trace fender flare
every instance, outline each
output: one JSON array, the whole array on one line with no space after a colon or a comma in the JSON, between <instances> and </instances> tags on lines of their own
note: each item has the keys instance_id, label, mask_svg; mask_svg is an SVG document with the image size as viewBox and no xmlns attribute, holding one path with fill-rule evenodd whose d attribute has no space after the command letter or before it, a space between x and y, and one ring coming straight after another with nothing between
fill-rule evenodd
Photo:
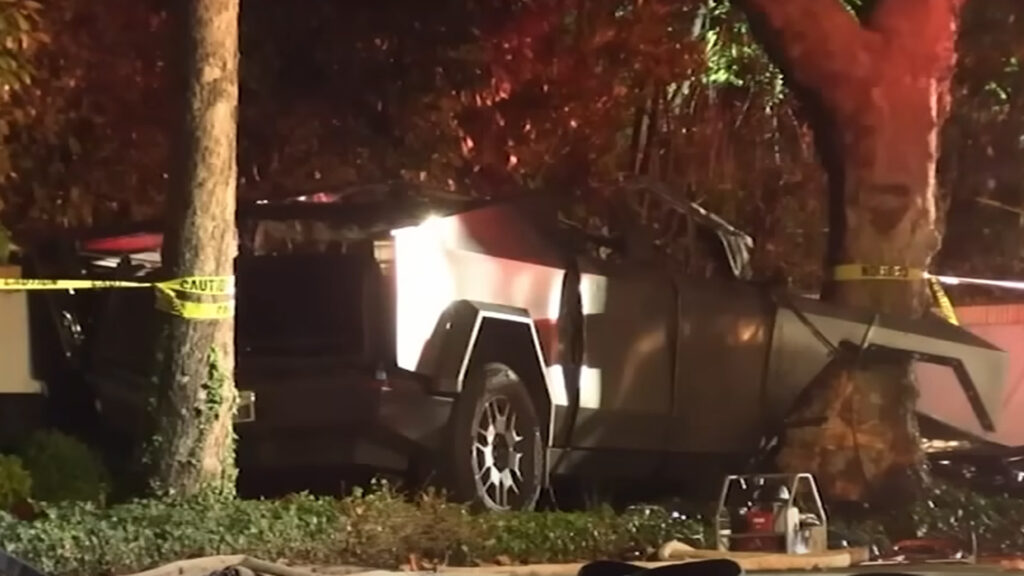
<instances>
[{"instance_id":1,"label":"fender flare","mask_svg":"<svg viewBox=\"0 0 1024 576\"><path fill-rule=\"evenodd\" d=\"M536 368L535 382L524 382L528 387L535 386L543 393L539 399L547 404L537 407L545 412L539 415L545 422L546 430L542 430L546 446L550 447L554 430L554 406L539 337L533 319L526 309L469 300L457 300L448 306L440 316L433 332L424 346L415 372L431 376L431 387L434 392L447 395L458 395L463 388L472 357L484 333L485 325L490 322L520 326L528 335L528 341L519 341L514 345L523 347L519 352L529 359L532 368ZM520 374L524 379L530 376Z\"/></svg>"}]
</instances>

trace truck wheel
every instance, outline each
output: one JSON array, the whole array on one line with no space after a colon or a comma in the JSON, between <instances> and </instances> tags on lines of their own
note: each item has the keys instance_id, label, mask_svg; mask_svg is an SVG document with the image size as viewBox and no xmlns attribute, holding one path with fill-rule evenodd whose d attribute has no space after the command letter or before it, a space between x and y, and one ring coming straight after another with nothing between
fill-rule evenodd
<instances>
[{"instance_id":1,"label":"truck wheel","mask_svg":"<svg viewBox=\"0 0 1024 576\"><path fill-rule=\"evenodd\" d=\"M538 501L542 485L543 448L538 417L529 393L516 375L506 367L492 364L481 367L467 382L455 404L450 422L450 440L448 444L449 488L457 500L471 503L475 508L495 511L532 509Z\"/></svg>"}]
</instances>

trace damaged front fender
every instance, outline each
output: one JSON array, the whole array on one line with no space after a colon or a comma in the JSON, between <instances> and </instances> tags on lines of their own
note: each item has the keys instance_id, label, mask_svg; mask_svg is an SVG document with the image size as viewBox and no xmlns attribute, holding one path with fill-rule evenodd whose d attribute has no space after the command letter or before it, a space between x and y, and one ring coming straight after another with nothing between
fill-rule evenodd
<instances>
[{"instance_id":1,"label":"damaged front fender","mask_svg":"<svg viewBox=\"0 0 1024 576\"><path fill-rule=\"evenodd\" d=\"M906 354L920 362L942 365L952 368L978 422L983 430L993 433L998 427L1008 367L1006 352L967 330L949 323L935 316L911 319L833 306L814 299L777 296L777 312L773 341L784 345L773 345L769 378L781 382L810 382L825 366L840 346L854 345L870 351L884 351ZM799 391L783 386L767 386L778 394L792 395L792 398L775 398L770 404L782 410L784 406L791 406Z\"/></svg>"}]
</instances>

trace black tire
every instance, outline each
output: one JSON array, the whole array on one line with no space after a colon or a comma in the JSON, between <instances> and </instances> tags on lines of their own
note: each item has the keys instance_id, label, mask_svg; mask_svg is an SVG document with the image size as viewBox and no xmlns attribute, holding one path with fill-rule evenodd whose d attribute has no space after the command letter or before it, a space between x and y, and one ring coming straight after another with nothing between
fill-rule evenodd
<instances>
[{"instance_id":1,"label":"black tire","mask_svg":"<svg viewBox=\"0 0 1024 576\"><path fill-rule=\"evenodd\" d=\"M525 386L511 370L499 364L487 364L473 371L456 401L449 423L449 435L444 457L448 489L455 500L470 503L474 509L495 511L516 510L531 510L536 506L543 485L543 445L537 411ZM498 433L488 436L483 429L489 429Z\"/></svg>"}]
</instances>

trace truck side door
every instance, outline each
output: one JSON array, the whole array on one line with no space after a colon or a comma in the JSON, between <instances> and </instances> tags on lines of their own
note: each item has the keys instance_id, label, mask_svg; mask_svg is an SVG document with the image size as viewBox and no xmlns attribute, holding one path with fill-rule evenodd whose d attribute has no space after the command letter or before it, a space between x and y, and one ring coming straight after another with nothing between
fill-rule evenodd
<instances>
[{"instance_id":1,"label":"truck side door","mask_svg":"<svg viewBox=\"0 0 1024 576\"><path fill-rule=\"evenodd\" d=\"M579 377L579 407L571 443L574 448L609 450L644 451L652 456L664 449L667 428L670 424L676 298L670 275L657 267L601 262L581 256L580 263L580 293L583 309L583 364Z\"/></svg>"},{"instance_id":2,"label":"truck side door","mask_svg":"<svg viewBox=\"0 0 1024 576\"><path fill-rule=\"evenodd\" d=\"M740 280L681 279L679 293L680 305L676 375L675 406L669 451L692 454L707 453L722 455L752 453L765 430L765 374L773 324L770 305L757 286Z\"/></svg>"}]
</instances>

